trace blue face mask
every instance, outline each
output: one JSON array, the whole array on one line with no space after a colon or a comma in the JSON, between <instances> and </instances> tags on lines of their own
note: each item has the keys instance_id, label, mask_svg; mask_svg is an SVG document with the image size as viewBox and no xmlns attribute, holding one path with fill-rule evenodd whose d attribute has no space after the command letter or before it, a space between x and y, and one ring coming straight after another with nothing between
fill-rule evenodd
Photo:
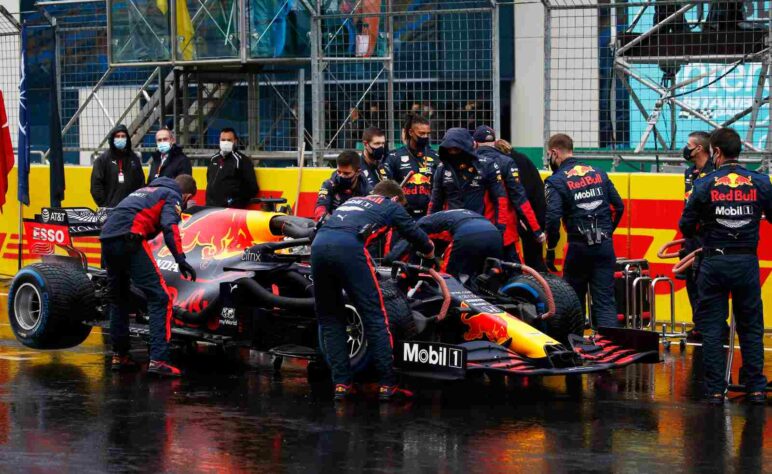
<instances>
[{"instance_id":1,"label":"blue face mask","mask_svg":"<svg viewBox=\"0 0 772 474\"><path fill-rule=\"evenodd\" d=\"M163 154L167 154L170 150L172 145L168 142L158 142L157 144L157 148L159 152Z\"/></svg>"},{"instance_id":2,"label":"blue face mask","mask_svg":"<svg viewBox=\"0 0 772 474\"><path fill-rule=\"evenodd\" d=\"M127 144L127 138L115 138L114 141L114 147L120 150L126 149L125 148Z\"/></svg>"}]
</instances>

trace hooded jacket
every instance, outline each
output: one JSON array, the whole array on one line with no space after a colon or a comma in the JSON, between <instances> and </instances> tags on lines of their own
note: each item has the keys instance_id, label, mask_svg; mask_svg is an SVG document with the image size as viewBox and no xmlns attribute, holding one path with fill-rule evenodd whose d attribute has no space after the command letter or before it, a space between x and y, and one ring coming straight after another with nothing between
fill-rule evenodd
<instances>
[{"instance_id":1,"label":"hooded jacket","mask_svg":"<svg viewBox=\"0 0 772 474\"><path fill-rule=\"evenodd\" d=\"M182 149L178 145L174 144L164 159L159 151L155 151L152 156L147 180L148 184L158 177L166 177L174 179L179 175L184 174L192 175L192 167L190 159L186 156Z\"/></svg>"},{"instance_id":2,"label":"hooded jacket","mask_svg":"<svg viewBox=\"0 0 772 474\"><path fill-rule=\"evenodd\" d=\"M445 210L466 209L485 216L502 231L507 227L507 198L506 193L491 163L481 160L475 152L473 139L468 130L463 128L451 128L447 132L440 147L439 156L441 162L434 175L431 199L429 207L429 214ZM462 149L462 154L452 158L447 151L451 148Z\"/></svg>"},{"instance_id":3,"label":"hooded jacket","mask_svg":"<svg viewBox=\"0 0 772 474\"><path fill-rule=\"evenodd\" d=\"M131 150L131 138L128 136L126 148L119 150L114 146L114 140L116 133L123 132L129 135L127 126L120 124L111 131L108 139L109 149L104 152L94 161L91 176L91 194L97 206L113 208L127 196L144 185L145 181L143 169L139 157ZM122 183L120 176L123 175Z\"/></svg>"}]
</instances>

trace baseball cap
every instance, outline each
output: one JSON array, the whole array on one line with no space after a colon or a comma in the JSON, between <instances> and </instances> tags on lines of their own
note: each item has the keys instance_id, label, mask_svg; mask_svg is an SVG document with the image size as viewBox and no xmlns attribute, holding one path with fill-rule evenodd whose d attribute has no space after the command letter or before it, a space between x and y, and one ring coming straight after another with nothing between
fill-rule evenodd
<instances>
[{"instance_id":1,"label":"baseball cap","mask_svg":"<svg viewBox=\"0 0 772 474\"><path fill-rule=\"evenodd\" d=\"M476 142L481 143L492 142L496 140L495 131L490 127L486 125L481 126L477 127L473 134L473 138Z\"/></svg>"}]
</instances>

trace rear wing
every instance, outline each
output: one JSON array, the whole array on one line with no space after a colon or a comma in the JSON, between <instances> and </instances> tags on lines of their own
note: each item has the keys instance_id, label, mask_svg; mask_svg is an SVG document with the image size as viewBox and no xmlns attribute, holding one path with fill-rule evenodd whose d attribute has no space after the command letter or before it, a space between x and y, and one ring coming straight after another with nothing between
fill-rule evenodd
<instances>
[{"instance_id":1,"label":"rear wing","mask_svg":"<svg viewBox=\"0 0 772 474\"><path fill-rule=\"evenodd\" d=\"M94 236L98 236L104 223L107 219L108 213L111 209L105 208L101 208L96 211L85 207L68 207L64 208L43 208L40 214L36 214L34 222L53 225L66 226L70 237Z\"/></svg>"},{"instance_id":2,"label":"rear wing","mask_svg":"<svg viewBox=\"0 0 772 474\"><path fill-rule=\"evenodd\" d=\"M110 209L100 209L96 211L83 207L72 207L70 208L43 208L40 213L35 215L34 219L24 219L24 233L23 238L25 257L33 257L52 258L56 255L55 248L58 247L66 251L69 257L74 259L87 268L87 259L84 253L73 246L72 237L90 237L99 236L102 226L106 220Z\"/></svg>"}]
</instances>

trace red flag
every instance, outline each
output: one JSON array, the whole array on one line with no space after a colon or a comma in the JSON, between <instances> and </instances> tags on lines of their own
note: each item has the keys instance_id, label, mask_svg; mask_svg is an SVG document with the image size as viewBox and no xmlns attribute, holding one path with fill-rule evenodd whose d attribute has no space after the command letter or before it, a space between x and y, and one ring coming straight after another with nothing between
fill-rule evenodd
<instances>
[{"instance_id":1,"label":"red flag","mask_svg":"<svg viewBox=\"0 0 772 474\"><path fill-rule=\"evenodd\" d=\"M3 206L6 202L6 195L8 188L8 177L14 165L14 155L7 114L6 113L2 91L0 91L0 213Z\"/></svg>"}]
</instances>

